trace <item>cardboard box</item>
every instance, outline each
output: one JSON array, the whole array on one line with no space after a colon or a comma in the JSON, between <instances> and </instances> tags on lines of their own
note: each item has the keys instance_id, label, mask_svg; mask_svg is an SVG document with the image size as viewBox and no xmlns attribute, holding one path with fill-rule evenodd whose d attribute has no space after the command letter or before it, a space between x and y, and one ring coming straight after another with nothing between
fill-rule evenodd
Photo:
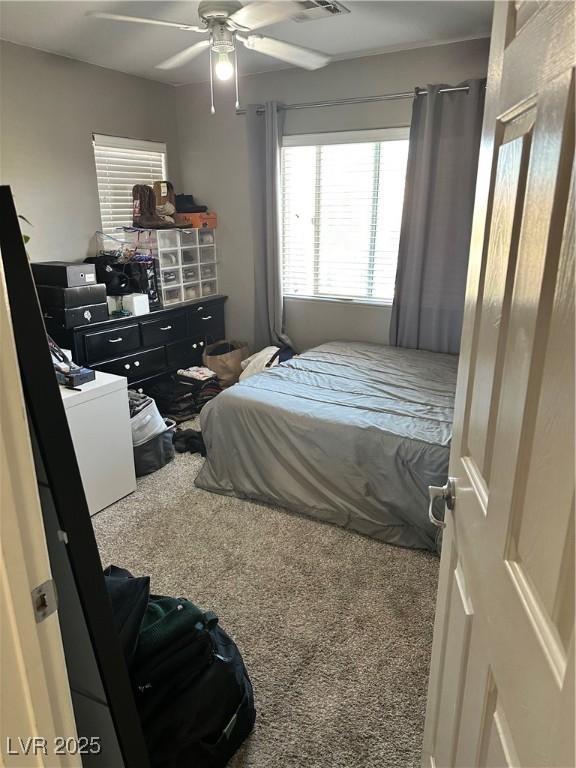
<instances>
[{"instance_id":1,"label":"cardboard box","mask_svg":"<svg viewBox=\"0 0 576 768\"><path fill-rule=\"evenodd\" d=\"M204 213L178 213L174 214L174 218L177 225L200 229L205 228L217 228L217 217L215 213L209 211Z\"/></svg>"}]
</instances>

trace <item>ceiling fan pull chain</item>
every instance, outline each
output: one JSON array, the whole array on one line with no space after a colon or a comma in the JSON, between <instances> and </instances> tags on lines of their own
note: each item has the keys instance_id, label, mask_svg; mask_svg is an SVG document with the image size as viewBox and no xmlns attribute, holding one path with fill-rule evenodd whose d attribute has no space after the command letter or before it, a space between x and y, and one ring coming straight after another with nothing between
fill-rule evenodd
<instances>
[{"instance_id":1,"label":"ceiling fan pull chain","mask_svg":"<svg viewBox=\"0 0 576 768\"><path fill-rule=\"evenodd\" d=\"M236 103L235 108L238 109L240 108L239 97L239 86L238 73L237 50L237 45L235 39L234 53L234 57L235 79L236 99Z\"/></svg>"},{"instance_id":2,"label":"ceiling fan pull chain","mask_svg":"<svg viewBox=\"0 0 576 768\"><path fill-rule=\"evenodd\" d=\"M212 44L213 40L212 38L212 34L210 34L209 62L210 72L210 82L211 104L211 114L215 114L214 98L213 79L213 73L212 50Z\"/></svg>"}]
</instances>

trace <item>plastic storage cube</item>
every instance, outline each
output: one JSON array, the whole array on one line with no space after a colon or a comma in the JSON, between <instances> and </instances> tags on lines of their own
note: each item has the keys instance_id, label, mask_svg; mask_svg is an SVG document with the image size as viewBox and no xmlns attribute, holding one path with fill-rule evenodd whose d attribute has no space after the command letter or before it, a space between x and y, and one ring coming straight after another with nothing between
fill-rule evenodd
<instances>
[{"instance_id":1,"label":"plastic storage cube","mask_svg":"<svg viewBox=\"0 0 576 768\"><path fill-rule=\"evenodd\" d=\"M179 286L174 286L176 287L164 288L162 293L163 295L163 303L165 306L181 302L182 300L182 288Z\"/></svg>"},{"instance_id":2,"label":"plastic storage cube","mask_svg":"<svg viewBox=\"0 0 576 768\"><path fill-rule=\"evenodd\" d=\"M215 241L215 235L213 229L201 229L197 231L198 233L198 243L201 245L213 245Z\"/></svg>"},{"instance_id":3,"label":"plastic storage cube","mask_svg":"<svg viewBox=\"0 0 576 768\"><path fill-rule=\"evenodd\" d=\"M215 262L215 248L212 246L204 246L200 248L200 262L204 263Z\"/></svg>"},{"instance_id":4,"label":"plastic storage cube","mask_svg":"<svg viewBox=\"0 0 576 768\"><path fill-rule=\"evenodd\" d=\"M158 249L177 248L180 244L180 235L178 229L168 229L166 230L156 230Z\"/></svg>"},{"instance_id":5,"label":"plastic storage cube","mask_svg":"<svg viewBox=\"0 0 576 768\"><path fill-rule=\"evenodd\" d=\"M156 275L163 305L168 306L184 301L191 301L206 296L214 295L218 293L216 238L215 230L210 228L203 229L189 228L184 229L150 230L127 228L118 235L135 247L137 251L148 253L154 258Z\"/></svg>"},{"instance_id":6,"label":"plastic storage cube","mask_svg":"<svg viewBox=\"0 0 576 768\"><path fill-rule=\"evenodd\" d=\"M199 259L198 248L196 247L189 247L181 249L182 264L186 265L189 264L197 264Z\"/></svg>"},{"instance_id":7,"label":"plastic storage cube","mask_svg":"<svg viewBox=\"0 0 576 768\"><path fill-rule=\"evenodd\" d=\"M166 269L161 269L161 278L163 287L171 287L174 285L180 285L182 281L180 268L170 268Z\"/></svg>"},{"instance_id":8,"label":"plastic storage cube","mask_svg":"<svg viewBox=\"0 0 576 768\"><path fill-rule=\"evenodd\" d=\"M217 280L210 280L212 281L202 282L202 296L206 296L213 295L217 293Z\"/></svg>"},{"instance_id":9,"label":"plastic storage cube","mask_svg":"<svg viewBox=\"0 0 576 768\"><path fill-rule=\"evenodd\" d=\"M199 298L201 297L201 287L199 282L197 283L191 283L183 286L184 297L184 301L187 301Z\"/></svg>"},{"instance_id":10,"label":"plastic storage cube","mask_svg":"<svg viewBox=\"0 0 576 768\"><path fill-rule=\"evenodd\" d=\"M184 284L192 282L198 282L200 278L199 272L199 268L196 264L192 266L183 266L182 271L182 281Z\"/></svg>"},{"instance_id":11,"label":"plastic storage cube","mask_svg":"<svg viewBox=\"0 0 576 768\"><path fill-rule=\"evenodd\" d=\"M183 229L180 232L180 240L182 248L184 248L187 246L194 246L198 245L198 231L195 229L191 229L187 230Z\"/></svg>"},{"instance_id":12,"label":"plastic storage cube","mask_svg":"<svg viewBox=\"0 0 576 768\"><path fill-rule=\"evenodd\" d=\"M200 272L202 280L203 281L216 279L216 265L212 263L213 264L202 264L200 268Z\"/></svg>"},{"instance_id":13,"label":"plastic storage cube","mask_svg":"<svg viewBox=\"0 0 576 768\"><path fill-rule=\"evenodd\" d=\"M170 250L168 251L159 251L159 260L161 268L170 267L177 267L180 263L179 253L178 250Z\"/></svg>"}]
</instances>

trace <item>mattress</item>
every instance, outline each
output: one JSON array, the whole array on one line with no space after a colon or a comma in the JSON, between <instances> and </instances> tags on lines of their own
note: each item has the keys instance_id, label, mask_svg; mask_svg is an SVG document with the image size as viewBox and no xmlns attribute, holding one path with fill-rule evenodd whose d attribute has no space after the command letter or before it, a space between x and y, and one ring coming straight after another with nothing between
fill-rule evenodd
<instances>
[{"instance_id":1,"label":"mattress","mask_svg":"<svg viewBox=\"0 0 576 768\"><path fill-rule=\"evenodd\" d=\"M458 357L450 355L371 344L333 342L316 347L300 356L239 383L220 394L201 411L201 426L208 457L195 482L202 489L277 505L324 520L396 545L435 550L437 530L428 520L428 485L443 485L447 477Z\"/></svg>"}]
</instances>

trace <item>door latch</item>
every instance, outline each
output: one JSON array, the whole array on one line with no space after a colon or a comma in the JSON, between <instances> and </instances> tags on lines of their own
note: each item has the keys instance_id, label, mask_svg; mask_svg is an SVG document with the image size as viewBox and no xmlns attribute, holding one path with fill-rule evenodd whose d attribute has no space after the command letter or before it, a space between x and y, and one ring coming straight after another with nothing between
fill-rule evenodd
<instances>
[{"instance_id":1,"label":"door latch","mask_svg":"<svg viewBox=\"0 0 576 768\"><path fill-rule=\"evenodd\" d=\"M54 581L51 579L43 583L33 589L31 594L36 622L40 623L57 610L57 595Z\"/></svg>"},{"instance_id":2,"label":"door latch","mask_svg":"<svg viewBox=\"0 0 576 768\"><path fill-rule=\"evenodd\" d=\"M432 486L428 486L430 500L428 516L431 523L440 528L446 527L446 523L434 515L434 503L437 498L442 498L447 508L452 511L455 507L455 478L449 477L446 484L442 487Z\"/></svg>"}]
</instances>

